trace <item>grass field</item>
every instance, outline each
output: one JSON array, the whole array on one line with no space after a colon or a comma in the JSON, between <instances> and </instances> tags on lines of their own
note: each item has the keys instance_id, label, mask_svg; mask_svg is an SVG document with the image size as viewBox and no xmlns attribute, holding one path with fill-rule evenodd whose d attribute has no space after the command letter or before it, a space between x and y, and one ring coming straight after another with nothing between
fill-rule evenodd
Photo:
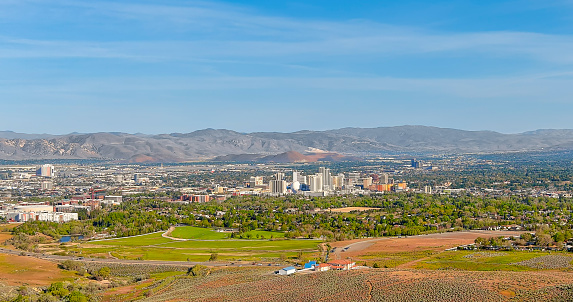
<instances>
[{"instance_id":1,"label":"grass field","mask_svg":"<svg viewBox=\"0 0 573 302\"><path fill-rule=\"evenodd\" d=\"M217 232L211 229L203 228L188 226L183 227L177 227L171 232L171 236L177 238L186 239L209 240L220 240L228 238L231 233Z\"/></svg>"},{"instance_id":2,"label":"grass field","mask_svg":"<svg viewBox=\"0 0 573 302\"><path fill-rule=\"evenodd\" d=\"M218 240L229 239L231 234L230 233L220 232L211 229L188 226L182 227L176 227L171 234L172 237L184 239L209 240ZM280 238L284 238L284 233L280 232L274 232L259 230L253 230L242 234L243 238L248 238L250 235L250 239L261 239Z\"/></svg>"},{"instance_id":3,"label":"grass field","mask_svg":"<svg viewBox=\"0 0 573 302\"><path fill-rule=\"evenodd\" d=\"M148 234L144 235L131 237L127 238L111 239L101 240L88 242L87 244L105 245L122 246L143 246L159 244L173 242L173 240L166 238L162 237L161 231L156 233Z\"/></svg>"},{"instance_id":4,"label":"grass field","mask_svg":"<svg viewBox=\"0 0 573 302\"><path fill-rule=\"evenodd\" d=\"M176 261L207 261L213 253L217 253L220 260L227 260L231 261L238 260L252 261L263 260L275 260L284 256L288 258L294 258L299 252L303 252L306 256L317 254L318 246L322 241L318 240L266 240L226 239L216 240L212 239L181 241L177 241L162 237L160 232L146 235L120 239L103 240L88 242L80 246L68 248L74 255L89 256L112 256L123 259L161 260ZM183 232L194 235L198 235L204 238L214 238L212 234L205 232L210 230L204 229L184 227ZM217 235L225 233L211 232Z\"/></svg>"}]
</instances>

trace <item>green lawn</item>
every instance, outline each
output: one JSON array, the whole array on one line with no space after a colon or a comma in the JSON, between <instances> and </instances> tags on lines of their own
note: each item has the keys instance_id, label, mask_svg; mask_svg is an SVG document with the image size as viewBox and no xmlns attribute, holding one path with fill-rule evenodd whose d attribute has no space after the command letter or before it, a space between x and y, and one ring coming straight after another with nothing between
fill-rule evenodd
<instances>
[{"instance_id":1,"label":"green lawn","mask_svg":"<svg viewBox=\"0 0 573 302\"><path fill-rule=\"evenodd\" d=\"M171 234L172 237L184 239L210 240L220 240L228 238L231 233L217 232L212 229L188 226L183 227L176 227Z\"/></svg>"},{"instance_id":2,"label":"green lawn","mask_svg":"<svg viewBox=\"0 0 573 302\"><path fill-rule=\"evenodd\" d=\"M282 232L276 232L260 230L252 230L254 231L245 232L242 237L245 237L251 235L251 239L270 239L271 237L276 238L284 238L284 233ZM258 235L259 237L256 236Z\"/></svg>"},{"instance_id":3,"label":"green lawn","mask_svg":"<svg viewBox=\"0 0 573 302\"><path fill-rule=\"evenodd\" d=\"M253 250L310 250L308 249L316 250L318 245L323 241L317 240L242 240L226 240L222 241L184 241L172 242L159 245L162 247L186 248L199 249L230 249Z\"/></svg>"},{"instance_id":4,"label":"green lawn","mask_svg":"<svg viewBox=\"0 0 573 302\"><path fill-rule=\"evenodd\" d=\"M221 240L230 238L231 233L219 232L212 229L189 226L184 226L182 227L176 227L174 231L171 234L172 237L184 239L209 240ZM284 232L275 232L260 230L254 230L241 234L243 238L247 239L250 235L250 239L261 239L280 238L284 238Z\"/></svg>"},{"instance_id":5,"label":"green lawn","mask_svg":"<svg viewBox=\"0 0 573 302\"><path fill-rule=\"evenodd\" d=\"M176 261L207 261L212 253L219 253L219 260L246 260L250 261L278 259L283 255L293 259L300 250L306 255L310 256L318 251L318 245L323 241L317 240L286 240L282 239L272 240L223 239L215 240L216 236L227 235L223 233L218 233L211 230L193 227L181 227L180 234L199 237L204 240L177 241L162 237L160 233L156 233L134 237L87 242L80 247L72 247L68 250L78 256L81 249L83 256L96 255L105 255L110 253L115 257L123 259L161 260ZM260 231L252 231L267 235L272 232Z\"/></svg>"},{"instance_id":6,"label":"green lawn","mask_svg":"<svg viewBox=\"0 0 573 302\"><path fill-rule=\"evenodd\" d=\"M110 239L108 240L90 241L85 244L92 245L102 245L125 246L143 246L159 244L164 243L173 242L173 240L166 238L162 237L162 232L157 232L159 233L155 233L144 235L126 238Z\"/></svg>"}]
</instances>

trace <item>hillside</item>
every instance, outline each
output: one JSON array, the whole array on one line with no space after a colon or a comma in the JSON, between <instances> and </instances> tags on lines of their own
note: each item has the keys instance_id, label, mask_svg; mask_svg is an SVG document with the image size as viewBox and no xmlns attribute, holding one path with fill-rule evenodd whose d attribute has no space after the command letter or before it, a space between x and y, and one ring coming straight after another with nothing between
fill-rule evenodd
<instances>
[{"instance_id":1,"label":"hillside","mask_svg":"<svg viewBox=\"0 0 573 302\"><path fill-rule=\"evenodd\" d=\"M317 155L316 149L327 153L357 156L379 154L414 153L479 153L556 150L573 150L573 130L540 130L516 134L505 134L489 131L471 131L421 126L400 126L396 127L362 128L347 128L323 131L302 131L290 133L263 132L243 133L227 130L208 129L187 133L178 133L154 135L114 133L70 134L66 135L26 134L11 132L0 132L0 159L9 160L48 159L107 159L128 162L177 162L212 159L225 160L259 160L273 162L288 162L326 160ZM311 150L316 158L306 158ZM336 155L333 160L340 156Z\"/></svg>"}]
</instances>

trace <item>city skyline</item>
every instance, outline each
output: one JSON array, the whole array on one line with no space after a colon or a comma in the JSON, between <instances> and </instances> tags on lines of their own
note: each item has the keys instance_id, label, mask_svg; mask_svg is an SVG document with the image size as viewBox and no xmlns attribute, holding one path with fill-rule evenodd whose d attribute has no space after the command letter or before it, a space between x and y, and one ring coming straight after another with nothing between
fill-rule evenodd
<instances>
[{"instance_id":1,"label":"city skyline","mask_svg":"<svg viewBox=\"0 0 573 302\"><path fill-rule=\"evenodd\" d=\"M290 1L279 3L260 1L49 1L5 1L0 1L0 90L4 114L0 128L17 132L62 134L74 132L183 133L206 128L229 129L241 132L319 130L358 127L422 125L469 130L490 130L509 134L538 129L572 129L573 125L568 115L573 106L568 97L571 93L571 56L568 51L573 43L572 26L569 16L573 7L569 1L435 1L428 3L421 1L380 1L355 5L349 1Z\"/></svg>"}]
</instances>

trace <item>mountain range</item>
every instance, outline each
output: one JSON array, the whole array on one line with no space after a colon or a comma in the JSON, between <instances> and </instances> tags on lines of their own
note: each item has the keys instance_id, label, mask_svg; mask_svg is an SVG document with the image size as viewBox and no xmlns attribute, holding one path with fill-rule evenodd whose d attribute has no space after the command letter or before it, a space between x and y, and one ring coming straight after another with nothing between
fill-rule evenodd
<instances>
[{"instance_id":1,"label":"mountain range","mask_svg":"<svg viewBox=\"0 0 573 302\"><path fill-rule=\"evenodd\" d=\"M0 131L0 159L7 160L74 159L105 159L123 162L180 162L202 160L257 160L281 162L288 161L290 156L296 161L309 161L322 159L317 154L331 154L331 157L325 156L323 160L343 159L347 156L423 153L429 154L486 153L525 151L548 151L573 150L573 130L539 130L515 134L506 134L490 131L471 131L423 126L398 126L396 127L362 128L346 128L323 131L301 131L289 133L269 132L242 133L221 129L207 129L186 133L177 133L152 135L111 132L82 134L78 133L63 135L37 134L25 134L8 131ZM306 159L299 156L311 156Z\"/></svg>"}]
</instances>

